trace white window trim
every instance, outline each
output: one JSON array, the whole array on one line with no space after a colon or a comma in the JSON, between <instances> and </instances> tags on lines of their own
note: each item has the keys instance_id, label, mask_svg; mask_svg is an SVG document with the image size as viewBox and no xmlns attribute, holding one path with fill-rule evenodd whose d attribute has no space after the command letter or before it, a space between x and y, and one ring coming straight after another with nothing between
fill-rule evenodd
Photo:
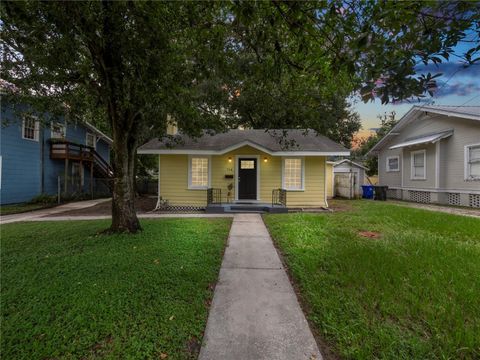
<instances>
[{"instance_id":1,"label":"white window trim","mask_svg":"<svg viewBox=\"0 0 480 360\"><path fill-rule=\"evenodd\" d=\"M464 180L467 181L476 181L480 180L480 177L474 177L470 175L469 161L470 153L470 148L480 146L480 142L475 144L469 144L464 146Z\"/></svg>"},{"instance_id":2,"label":"white window trim","mask_svg":"<svg viewBox=\"0 0 480 360\"><path fill-rule=\"evenodd\" d=\"M257 169L256 167L257 183L257 196L256 201L260 201L261 200L260 193L261 192L260 185L260 173L261 169L260 168L261 164L260 159L260 155L235 155L234 169L235 195L235 201L247 201L245 200L239 200L238 196L239 194L239 189L238 178L239 176L238 171L239 163L240 159L250 159L254 158L257 160L256 163Z\"/></svg>"},{"instance_id":3,"label":"white window trim","mask_svg":"<svg viewBox=\"0 0 480 360\"><path fill-rule=\"evenodd\" d=\"M97 138L95 134L90 132L86 132L85 143L85 145L89 146L88 143L88 138L89 136L93 136L93 147L96 151Z\"/></svg>"},{"instance_id":4,"label":"white window trim","mask_svg":"<svg viewBox=\"0 0 480 360\"><path fill-rule=\"evenodd\" d=\"M400 170L400 156L396 155L398 156L388 156L386 159L386 172L399 172ZM390 168L389 164L389 160L392 159L397 159L398 163L398 165L397 169L394 169Z\"/></svg>"},{"instance_id":5,"label":"white window trim","mask_svg":"<svg viewBox=\"0 0 480 360\"><path fill-rule=\"evenodd\" d=\"M426 180L427 163L426 162L426 149L421 149L423 150L411 151L410 154L410 180ZM423 165L424 163L424 173L423 177L415 177L414 174L414 155L416 155L417 154L423 154L424 160Z\"/></svg>"},{"instance_id":6,"label":"white window trim","mask_svg":"<svg viewBox=\"0 0 480 360\"><path fill-rule=\"evenodd\" d=\"M35 120L34 127L34 137L33 139L25 137L25 117L22 121L22 130L21 128L22 134L22 139L28 140L30 141L34 141L38 142L39 140L40 123L39 122L35 116L30 116L30 118Z\"/></svg>"},{"instance_id":7,"label":"white window trim","mask_svg":"<svg viewBox=\"0 0 480 360\"><path fill-rule=\"evenodd\" d=\"M66 139L67 135L67 129L66 125L58 122L56 122L51 124L51 131L50 138L53 139ZM63 137L54 136L54 132L53 125L58 126L63 128Z\"/></svg>"},{"instance_id":8,"label":"white window trim","mask_svg":"<svg viewBox=\"0 0 480 360\"><path fill-rule=\"evenodd\" d=\"M303 157L282 157L282 189L284 189L292 192L297 191L301 192L305 191L305 158ZM301 169L302 167L301 175L302 179L301 180L301 188L299 189L286 188L285 183L285 160L288 159L300 159L301 161Z\"/></svg>"},{"instance_id":9,"label":"white window trim","mask_svg":"<svg viewBox=\"0 0 480 360\"><path fill-rule=\"evenodd\" d=\"M188 189L191 190L204 190L208 189L211 185L211 156L205 155L189 155L188 158ZM208 182L207 186L194 186L191 184L191 180L192 172L191 174L192 166L192 158L207 158L208 160Z\"/></svg>"}]
</instances>

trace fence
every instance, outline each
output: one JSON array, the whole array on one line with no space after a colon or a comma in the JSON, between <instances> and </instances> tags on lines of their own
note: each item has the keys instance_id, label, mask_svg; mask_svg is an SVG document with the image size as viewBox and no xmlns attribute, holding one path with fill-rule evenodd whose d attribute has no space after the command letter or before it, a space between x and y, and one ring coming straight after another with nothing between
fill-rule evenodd
<instances>
[{"instance_id":1,"label":"fence","mask_svg":"<svg viewBox=\"0 0 480 360\"><path fill-rule=\"evenodd\" d=\"M57 198L59 203L62 202L72 200L79 200L92 199L106 197L110 197L112 193L113 183L113 179L109 178L83 178L74 176L70 176L66 178L63 176L58 176L57 187Z\"/></svg>"},{"instance_id":2,"label":"fence","mask_svg":"<svg viewBox=\"0 0 480 360\"><path fill-rule=\"evenodd\" d=\"M142 195L157 195L158 193L158 181L157 179L147 178L140 178L136 180L136 192Z\"/></svg>"}]
</instances>

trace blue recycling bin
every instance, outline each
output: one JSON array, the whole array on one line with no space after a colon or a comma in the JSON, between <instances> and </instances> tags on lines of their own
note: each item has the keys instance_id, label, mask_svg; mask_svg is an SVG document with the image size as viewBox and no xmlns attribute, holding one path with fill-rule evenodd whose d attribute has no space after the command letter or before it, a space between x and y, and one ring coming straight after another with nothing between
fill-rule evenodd
<instances>
[{"instance_id":1,"label":"blue recycling bin","mask_svg":"<svg viewBox=\"0 0 480 360\"><path fill-rule=\"evenodd\" d=\"M363 192L362 197L366 199L373 199L374 193L374 189L373 185L362 185L362 190Z\"/></svg>"}]
</instances>

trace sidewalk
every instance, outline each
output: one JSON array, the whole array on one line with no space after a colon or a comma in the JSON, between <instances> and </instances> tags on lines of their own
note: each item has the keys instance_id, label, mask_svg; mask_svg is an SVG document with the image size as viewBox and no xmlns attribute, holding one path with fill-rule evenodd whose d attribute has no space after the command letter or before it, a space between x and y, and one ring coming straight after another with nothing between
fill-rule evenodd
<instances>
[{"instance_id":1,"label":"sidewalk","mask_svg":"<svg viewBox=\"0 0 480 360\"><path fill-rule=\"evenodd\" d=\"M16 214L6 215L0 217L0 223L3 224L25 221L34 221L39 220L43 221L47 219L41 219L44 217L55 214L62 213L66 211L76 210L93 206L103 202L110 201L110 197L106 199L99 199L83 201L73 202L51 208Z\"/></svg>"},{"instance_id":2,"label":"sidewalk","mask_svg":"<svg viewBox=\"0 0 480 360\"><path fill-rule=\"evenodd\" d=\"M308 359L322 359L316 343L274 246L260 215L256 214L236 214L230 232L229 241L224 257L209 316L199 360L208 360L249 359L253 360Z\"/></svg>"}]
</instances>

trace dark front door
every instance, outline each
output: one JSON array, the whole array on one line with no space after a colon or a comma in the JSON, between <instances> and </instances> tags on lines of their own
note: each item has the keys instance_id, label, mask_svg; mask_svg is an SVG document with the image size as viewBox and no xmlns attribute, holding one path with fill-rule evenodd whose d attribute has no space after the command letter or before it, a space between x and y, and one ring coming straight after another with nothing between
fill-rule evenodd
<instances>
[{"instance_id":1,"label":"dark front door","mask_svg":"<svg viewBox=\"0 0 480 360\"><path fill-rule=\"evenodd\" d=\"M257 158L241 158L238 162L238 200L257 200Z\"/></svg>"}]
</instances>

